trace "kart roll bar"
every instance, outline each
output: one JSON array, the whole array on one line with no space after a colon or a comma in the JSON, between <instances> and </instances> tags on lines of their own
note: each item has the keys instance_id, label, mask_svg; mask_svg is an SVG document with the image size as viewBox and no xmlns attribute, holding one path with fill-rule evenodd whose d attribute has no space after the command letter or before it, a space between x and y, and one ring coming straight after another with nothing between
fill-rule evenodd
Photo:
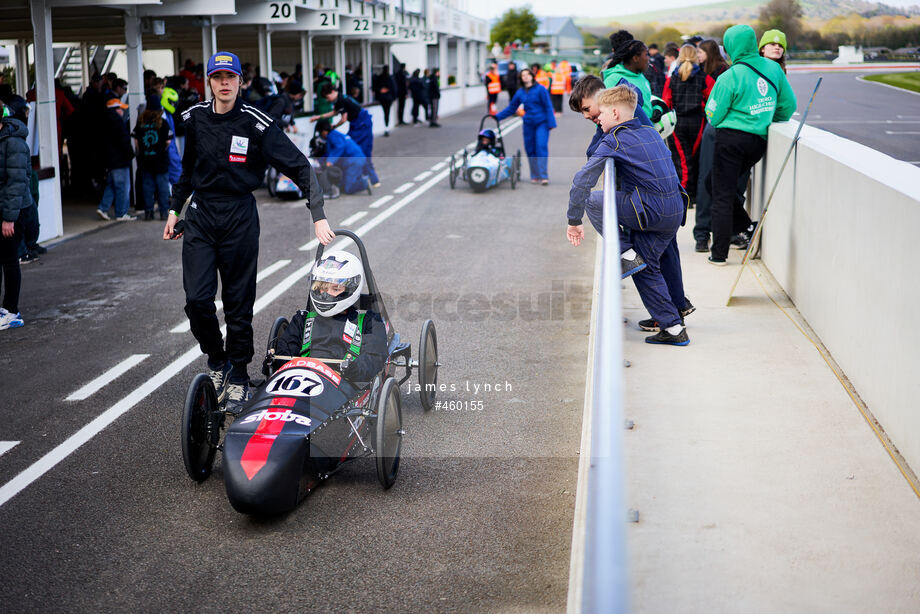
<instances>
[{"instance_id":1,"label":"kart roll bar","mask_svg":"<svg viewBox=\"0 0 920 614\"><path fill-rule=\"evenodd\" d=\"M336 236L344 236L352 240L358 248L366 279L368 295L367 296L367 303L361 308L370 309L379 313L386 324L388 329L387 338L388 343L391 341L394 333L393 328L390 324L390 320L371 269L369 265L369 261L365 247L359 236L349 230L343 229L334 229L333 232ZM315 258L314 266L321 260L324 248L321 242L317 247ZM366 297L362 297L363 302Z\"/></svg>"}]
</instances>

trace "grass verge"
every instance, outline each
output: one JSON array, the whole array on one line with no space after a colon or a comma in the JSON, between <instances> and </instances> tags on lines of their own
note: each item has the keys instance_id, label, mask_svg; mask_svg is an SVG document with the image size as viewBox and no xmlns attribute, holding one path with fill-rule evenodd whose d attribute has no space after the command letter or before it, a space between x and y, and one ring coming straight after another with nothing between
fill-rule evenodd
<instances>
[{"instance_id":1,"label":"grass verge","mask_svg":"<svg viewBox=\"0 0 920 614\"><path fill-rule=\"evenodd\" d=\"M867 75L864 78L865 80L874 81L920 93L920 71L913 72L890 73Z\"/></svg>"}]
</instances>

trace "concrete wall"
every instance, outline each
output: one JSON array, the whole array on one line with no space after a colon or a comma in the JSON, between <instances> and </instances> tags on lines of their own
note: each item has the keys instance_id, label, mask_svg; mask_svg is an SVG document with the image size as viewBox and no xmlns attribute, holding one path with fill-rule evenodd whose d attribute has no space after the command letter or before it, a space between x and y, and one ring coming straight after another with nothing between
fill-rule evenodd
<instances>
[{"instance_id":1,"label":"concrete wall","mask_svg":"<svg viewBox=\"0 0 920 614\"><path fill-rule=\"evenodd\" d=\"M914 471L920 471L920 336L920 283L918 237L920 230L920 168L834 135L806 126L782 177L764 225L763 260L813 328ZM767 157L756 170L753 209L760 210L798 127L796 121L771 127Z\"/></svg>"}]
</instances>

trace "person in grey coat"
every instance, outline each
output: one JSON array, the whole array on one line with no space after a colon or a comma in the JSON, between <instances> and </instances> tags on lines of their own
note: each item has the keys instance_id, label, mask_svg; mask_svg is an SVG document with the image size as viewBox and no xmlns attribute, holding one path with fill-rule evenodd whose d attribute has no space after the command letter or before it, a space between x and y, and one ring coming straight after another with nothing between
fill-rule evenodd
<instances>
[{"instance_id":1,"label":"person in grey coat","mask_svg":"<svg viewBox=\"0 0 920 614\"><path fill-rule=\"evenodd\" d=\"M29 188L30 164L30 154L26 139L29 131L22 122L11 117L5 104L0 101L0 211L2 211L2 234L0 234L0 275L4 284L4 293L0 315L0 330L21 327L24 323L19 311L19 300L21 280L18 251L22 237L21 210L32 203Z\"/></svg>"}]
</instances>

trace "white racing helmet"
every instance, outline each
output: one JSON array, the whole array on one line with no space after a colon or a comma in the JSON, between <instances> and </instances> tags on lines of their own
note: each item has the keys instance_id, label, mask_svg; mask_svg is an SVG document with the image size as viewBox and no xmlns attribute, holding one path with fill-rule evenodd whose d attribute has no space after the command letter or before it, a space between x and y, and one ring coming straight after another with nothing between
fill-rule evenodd
<instances>
[{"instance_id":1,"label":"white racing helmet","mask_svg":"<svg viewBox=\"0 0 920 614\"><path fill-rule=\"evenodd\" d=\"M342 312L357 302L361 293L366 292L366 281L363 266L358 257L346 251L332 251L323 255L321 260L315 264L311 272L310 297L313 305L318 315L328 317Z\"/></svg>"},{"instance_id":2,"label":"white racing helmet","mask_svg":"<svg viewBox=\"0 0 920 614\"><path fill-rule=\"evenodd\" d=\"M662 138L666 140L673 132L676 125L676 111L668 108L667 104L660 98L653 95L651 101L653 110L661 110L661 118L656 122L654 122L654 126L658 131Z\"/></svg>"}]
</instances>

